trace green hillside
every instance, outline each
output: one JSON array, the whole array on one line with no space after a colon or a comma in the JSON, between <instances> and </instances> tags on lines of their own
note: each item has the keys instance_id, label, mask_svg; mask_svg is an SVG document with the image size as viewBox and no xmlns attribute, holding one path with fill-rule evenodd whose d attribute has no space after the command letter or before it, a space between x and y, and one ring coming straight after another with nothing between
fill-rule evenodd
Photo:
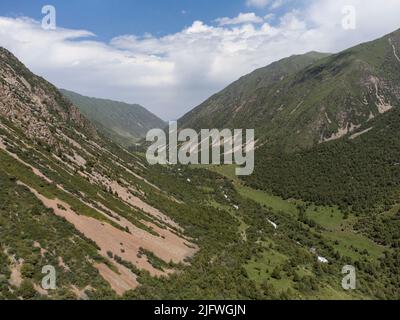
<instances>
[{"instance_id":1,"label":"green hillside","mask_svg":"<svg viewBox=\"0 0 400 320\"><path fill-rule=\"evenodd\" d=\"M255 155L260 159L253 175L244 179L255 188L268 190L287 199L292 198L302 199L318 204L338 205L343 211L363 214L378 213L389 210L393 205L399 202L400 186L400 110L396 108L384 115L369 122L355 132L339 140L319 145L309 150L288 154L273 154L266 148L260 148Z\"/></svg>"},{"instance_id":2,"label":"green hillside","mask_svg":"<svg viewBox=\"0 0 400 320\"><path fill-rule=\"evenodd\" d=\"M128 104L110 100L94 98L83 96L73 92L61 89L63 95L79 108L83 115L93 122L100 131L115 142L127 147L131 146L145 137L148 131L155 128L159 128L163 129L165 126L165 122L141 106L136 104Z\"/></svg>"},{"instance_id":3,"label":"green hillside","mask_svg":"<svg viewBox=\"0 0 400 320\"><path fill-rule=\"evenodd\" d=\"M196 129L213 127L220 128L255 128L259 146L264 144L272 148L276 146L287 151L293 151L310 147L319 143L337 139L354 130L366 122L388 111L400 101L400 94L398 84L400 80L399 72L400 64L397 53L400 43L400 30L380 39L354 47L334 55L326 55L314 53L287 58L242 78L206 101L183 117L180 121L180 127L192 127Z\"/></svg>"}]
</instances>

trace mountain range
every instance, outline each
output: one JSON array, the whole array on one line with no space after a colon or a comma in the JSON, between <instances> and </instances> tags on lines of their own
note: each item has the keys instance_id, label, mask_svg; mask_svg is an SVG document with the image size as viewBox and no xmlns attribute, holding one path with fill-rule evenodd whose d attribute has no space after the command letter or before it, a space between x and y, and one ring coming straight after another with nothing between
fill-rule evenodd
<instances>
[{"instance_id":1,"label":"mountain range","mask_svg":"<svg viewBox=\"0 0 400 320\"><path fill-rule=\"evenodd\" d=\"M313 52L284 59L243 77L181 118L179 124L181 128L255 128L257 137L255 173L240 179L234 175L235 166L150 166L141 152L129 152L120 145L128 146L145 133L144 129L164 123L141 108L115 102L85 97L58 89L44 79L33 74L9 51L0 47L0 299L398 299L400 295L399 269L400 191L400 130L400 30L376 40L335 54ZM357 290L347 291L342 288L342 270L348 264L357 269ZM53 290L41 287L42 271L47 265L56 269L57 287Z\"/></svg>"}]
</instances>

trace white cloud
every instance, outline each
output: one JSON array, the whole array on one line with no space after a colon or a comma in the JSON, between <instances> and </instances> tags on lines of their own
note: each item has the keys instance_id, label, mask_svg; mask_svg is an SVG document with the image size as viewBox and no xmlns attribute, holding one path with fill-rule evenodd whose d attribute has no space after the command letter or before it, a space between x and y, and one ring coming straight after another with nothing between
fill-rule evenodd
<instances>
[{"instance_id":1,"label":"white cloud","mask_svg":"<svg viewBox=\"0 0 400 320\"><path fill-rule=\"evenodd\" d=\"M279 8L285 4L286 2L286 0L276 0L271 4L270 9L274 9L272 10Z\"/></svg>"},{"instance_id":2,"label":"white cloud","mask_svg":"<svg viewBox=\"0 0 400 320\"><path fill-rule=\"evenodd\" d=\"M270 0L246 0L246 2L247 6L252 7L263 8L267 6L270 2Z\"/></svg>"},{"instance_id":3,"label":"white cloud","mask_svg":"<svg viewBox=\"0 0 400 320\"><path fill-rule=\"evenodd\" d=\"M260 17L259 17L254 13L240 13L237 17L231 18L225 17L216 19L215 22L217 22L220 26L233 25L237 25L241 24L250 23L258 24L263 22L264 20Z\"/></svg>"},{"instance_id":4,"label":"white cloud","mask_svg":"<svg viewBox=\"0 0 400 320\"><path fill-rule=\"evenodd\" d=\"M275 17L273 26L267 23L217 26L209 25L197 20L190 26L176 33L161 37L148 34L144 37L138 37L134 35L124 35L117 37L109 43L98 42L92 33L84 30L58 29L54 31L44 31L39 23L29 19L0 17L0 45L10 50L36 73L41 75L58 86L88 95L140 103L165 119L175 119L233 81L256 68L264 66L280 58L313 50L329 52L335 52L359 43L377 38L400 27L398 17L400 10L400 1L396 0L377 1L370 0L367 7L364 0L314 0L309 2L308 6L298 11L292 11L281 17ZM342 7L349 4L356 6L357 18L357 29L352 31L346 31L341 27L342 15Z\"/></svg>"},{"instance_id":5,"label":"white cloud","mask_svg":"<svg viewBox=\"0 0 400 320\"><path fill-rule=\"evenodd\" d=\"M268 13L268 14L264 16L264 20L267 21L271 20L275 18L275 14L273 13Z\"/></svg>"}]
</instances>

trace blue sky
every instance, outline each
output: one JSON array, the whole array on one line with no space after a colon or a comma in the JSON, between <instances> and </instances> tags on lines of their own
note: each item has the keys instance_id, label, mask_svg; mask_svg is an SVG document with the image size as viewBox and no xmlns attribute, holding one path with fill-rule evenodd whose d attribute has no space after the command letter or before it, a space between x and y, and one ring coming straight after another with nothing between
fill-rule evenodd
<instances>
[{"instance_id":1,"label":"blue sky","mask_svg":"<svg viewBox=\"0 0 400 320\"><path fill-rule=\"evenodd\" d=\"M149 33L159 36L178 32L186 26L190 26L194 20L200 20L209 23L220 17L232 17L241 12L251 11L263 17L270 12L268 7L249 7L244 0L216 0L212 1L202 0L121 0L116 1L100 0L0 0L0 14L4 16L15 17L23 15L38 20L42 18L41 10L42 6L50 4L56 7L58 24L64 27L89 30L95 33L100 41L108 41L121 34L135 34L139 36ZM287 9L283 6L274 12L284 13ZM296 6L302 1L297 0ZM291 7L293 8L293 1Z\"/></svg>"},{"instance_id":2,"label":"blue sky","mask_svg":"<svg viewBox=\"0 0 400 320\"><path fill-rule=\"evenodd\" d=\"M240 77L254 70L291 55L317 51L334 53L360 43L375 39L399 28L400 0L181 0L0 0L0 45L13 53L35 73L45 78L57 86L91 96L141 104L165 120L177 119L212 95ZM55 31L42 28L42 6L51 4L56 8L57 23ZM345 28L342 21L348 19L349 5L354 28Z\"/></svg>"}]
</instances>

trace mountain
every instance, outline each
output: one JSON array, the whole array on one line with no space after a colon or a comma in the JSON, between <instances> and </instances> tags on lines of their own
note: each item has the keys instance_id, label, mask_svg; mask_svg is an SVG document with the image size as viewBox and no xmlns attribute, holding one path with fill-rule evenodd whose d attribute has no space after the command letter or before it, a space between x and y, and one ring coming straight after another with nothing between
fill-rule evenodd
<instances>
[{"instance_id":1,"label":"mountain","mask_svg":"<svg viewBox=\"0 0 400 320\"><path fill-rule=\"evenodd\" d=\"M358 214L379 214L388 210L399 203L400 187L400 108L396 108L366 123L361 127L337 140L318 145L309 149L288 154L274 154L265 146L258 149L256 155L260 160L253 175L243 179L253 188L267 190L286 199L302 199L320 205L328 205L337 206L344 212L354 212Z\"/></svg>"},{"instance_id":2,"label":"mountain","mask_svg":"<svg viewBox=\"0 0 400 320\"><path fill-rule=\"evenodd\" d=\"M339 138L307 149L288 153L274 152L265 144L256 150L256 168L253 175L241 178L246 187L266 195L272 194L289 203L301 199L305 205L299 214L299 220L309 225L312 231L315 227L325 230L321 233L335 241L335 246L340 253L346 255L347 248L354 248L357 242L365 247L359 252L370 257L373 247L369 247L368 242L384 247L384 255L378 259L383 275L389 282L396 278L400 271L398 267L400 240L400 107L399 103L394 103L392 109L377 117L366 122L359 127ZM369 260L358 265L357 270L361 268L373 269L373 263ZM400 296L399 284L389 290L391 295ZM359 236L368 238L358 242ZM338 220L335 212L341 212ZM315 208L321 206L326 208L322 210Z\"/></svg>"},{"instance_id":3,"label":"mountain","mask_svg":"<svg viewBox=\"0 0 400 320\"><path fill-rule=\"evenodd\" d=\"M174 273L199 250L193 239L187 236L184 228L167 215L176 215L178 211L188 209L185 204L178 205L176 200L146 179L148 168L144 160L103 139L89 121L52 85L43 79L34 75L9 52L0 48L0 230L0 298L14 299L21 298L113 298L137 287L141 278L166 277ZM47 265L52 266L57 270L57 290L46 290L40 286L42 267Z\"/></svg>"},{"instance_id":4,"label":"mountain","mask_svg":"<svg viewBox=\"0 0 400 320\"><path fill-rule=\"evenodd\" d=\"M301 150L323 142L334 140L356 129L366 122L388 111L398 103L400 98L399 80L400 54L400 31L396 31L380 39L353 47L337 54L329 55L313 53L287 58L260 69L242 78L206 101L180 119L180 128L188 127L196 129L213 127L218 128L255 128L259 146L266 144L271 147L276 146L287 151Z\"/></svg>"},{"instance_id":5,"label":"mountain","mask_svg":"<svg viewBox=\"0 0 400 320\"><path fill-rule=\"evenodd\" d=\"M141 153L133 154L103 137L91 123L52 84L33 74L7 50L0 48L0 299L275 299L280 297L303 298L330 297L334 294L351 299L359 295L341 293L341 288L330 276L328 272L314 268L318 258L306 249L292 246L291 232L295 232L299 240L317 245L321 240L287 215L263 207L258 203L240 195L228 178L208 170L171 166L149 166ZM282 257L264 272L279 274L287 260L296 257L301 260L289 262L307 269L306 284L300 287L282 274L282 280L269 284L253 271L254 261L265 254ZM334 258L334 248L327 243L319 252L330 259L337 267L345 262ZM55 287L42 286L48 275L56 279ZM275 237L276 231L265 217L279 222L279 237ZM376 292L382 292L381 282L373 284ZM317 269L320 286L314 286ZM290 287L282 287L281 282L290 283ZM371 297L367 291L360 296ZM273 239L275 248L268 244ZM360 280L366 273L360 272Z\"/></svg>"},{"instance_id":6,"label":"mountain","mask_svg":"<svg viewBox=\"0 0 400 320\"><path fill-rule=\"evenodd\" d=\"M7 50L0 48L0 299L230 299L399 299L398 203L394 204L398 182L397 164L399 109L393 108L348 135L304 151L274 157L275 166L262 167L260 161L256 160L256 174L243 181L234 175L234 166L189 167L185 166L149 166L142 153L131 153L104 137L52 84L33 74ZM342 268L347 265L355 266L357 273L357 290L344 291L342 287ZM350 192L348 198L343 198L336 187L324 182L324 173L331 165L334 169L326 177L333 184L355 180L344 189ZM265 144L257 149L256 159L265 159L266 166L272 156ZM48 272L57 279L54 288L42 286ZM382 191L366 204L368 211L358 204L382 187ZM319 168L313 169L313 158L318 159ZM352 207L341 205L343 201L356 204ZM277 194L282 185L281 198L269 192ZM336 160L341 153L346 159Z\"/></svg>"},{"instance_id":7,"label":"mountain","mask_svg":"<svg viewBox=\"0 0 400 320\"><path fill-rule=\"evenodd\" d=\"M340 67L347 68L347 78L339 77L346 85L342 92L333 91L336 95L331 96L333 110L335 101L342 116L342 123L346 124L331 136L324 138L305 149L288 153L272 150L268 144L260 145L256 152L256 158L263 160L257 162L254 175L242 178L252 188L268 191L285 199L299 199L319 205L337 206L342 212L367 215L369 219L382 219L381 214L392 210L396 211L399 204L400 188L399 182L400 172L399 160L400 152L400 58L398 53L400 49L400 29L378 40L363 44L317 62L316 66L308 67L296 75L296 79L307 77L310 71L322 65L326 67L332 59L339 60L346 56L347 64L340 63ZM397 235L392 234L390 239L381 240L387 236L387 230L381 230L379 237L377 225L373 235L386 244L398 247ZM324 93L325 83L316 87ZM388 224L397 225L392 219ZM318 72L316 79L326 80L320 77ZM349 103L339 103L345 100Z\"/></svg>"},{"instance_id":8,"label":"mountain","mask_svg":"<svg viewBox=\"0 0 400 320\"><path fill-rule=\"evenodd\" d=\"M145 137L148 131L155 128L159 128L163 129L167 124L155 115L150 112L140 105L134 104L133 105L110 100L94 98L83 96L73 92L61 89L61 93L69 100L78 107L81 112L104 134L115 142L127 147L131 146Z\"/></svg>"}]
</instances>

